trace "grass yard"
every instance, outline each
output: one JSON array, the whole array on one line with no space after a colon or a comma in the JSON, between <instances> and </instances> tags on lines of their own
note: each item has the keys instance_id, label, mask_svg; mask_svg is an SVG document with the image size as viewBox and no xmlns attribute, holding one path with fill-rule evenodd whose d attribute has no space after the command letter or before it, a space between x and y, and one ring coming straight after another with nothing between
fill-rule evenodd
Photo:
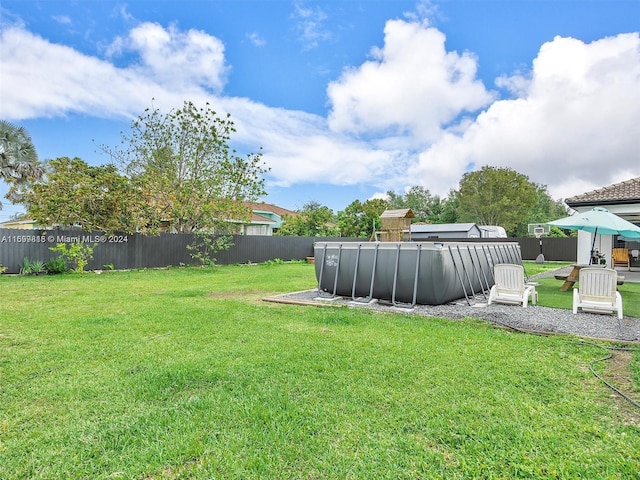
<instances>
[{"instance_id":1,"label":"grass yard","mask_svg":"<svg viewBox=\"0 0 640 480\"><path fill-rule=\"evenodd\" d=\"M550 478L632 479L640 473L640 411L618 397L591 374L589 364L607 354L601 347L569 337L527 335L496 328L477 320L449 321L342 308L319 308L261 302L264 296L316 287L313 264L274 264L136 271L38 277L0 277L0 479L50 479L303 478L307 479ZM640 397L640 355L636 350L625 368L627 390ZM570 309L571 301L552 294L559 282L540 284L540 304ZM625 314L640 316L640 286L624 284ZM610 363L596 364L602 375L610 374Z\"/></svg>"},{"instance_id":2,"label":"grass yard","mask_svg":"<svg viewBox=\"0 0 640 480\"><path fill-rule=\"evenodd\" d=\"M539 304L545 306L557 308L572 309L573 293L571 289L565 292L558 290L563 283L553 277L534 280L539 284L536 288L539 294ZM625 315L637 318L640 318L640 283L634 283L626 282L617 288L623 299L623 310ZM544 264L537 264L534 262L524 262L524 266L526 271L529 276L563 267L572 264L564 262L547 262Z\"/></svg>"},{"instance_id":3,"label":"grass yard","mask_svg":"<svg viewBox=\"0 0 640 480\"><path fill-rule=\"evenodd\" d=\"M527 275L530 276L536 275L541 273L548 272L564 267L567 267L573 264L570 262L554 262L548 261L544 263L537 263L533 261L524 261L523 264Z\"/></svg>"}]
</instances>

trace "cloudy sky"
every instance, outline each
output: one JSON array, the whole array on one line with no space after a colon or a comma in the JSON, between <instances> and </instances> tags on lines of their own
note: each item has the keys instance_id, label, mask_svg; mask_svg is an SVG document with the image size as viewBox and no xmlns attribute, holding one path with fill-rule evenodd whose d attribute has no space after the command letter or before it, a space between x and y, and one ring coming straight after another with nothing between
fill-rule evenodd
<instances>
[{"instance_id":1,"label":"cloudy sky","mask_svg":"<svg viewBox=\"0 0 640 480\"><path fill-rule=\"evenodd\" d=\"M340 211L355 199L364 200L386 192L421 185L441 197L457 186L464 173L488 165L511 168L546 186L554 198L564 198L640 175L640 1L514 0L416 1L154 0L123 1L3 0L0 6L0 118L25 127L31 134L40 159L77 156L94 165L110 162L98 146L116 146L134 118L153 105L167 111L189 100L201 105L209 101L219 113L230 113L238 128L233 145L241 152L256 152L262 146L268 168L266 201L294 210L313 200ZM21 210L5 201L0 221Z\"/></svg>"}]
</instances>

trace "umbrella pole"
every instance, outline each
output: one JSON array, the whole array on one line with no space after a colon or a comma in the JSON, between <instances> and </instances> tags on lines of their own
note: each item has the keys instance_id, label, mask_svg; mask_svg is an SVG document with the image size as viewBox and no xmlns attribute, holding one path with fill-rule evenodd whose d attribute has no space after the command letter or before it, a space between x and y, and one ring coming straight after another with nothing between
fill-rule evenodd
<instances>
[{"instance_id":1,"label":"umbrella pole","mask_svg":"<svg viewBox=\"0 0 640 480\"><path fill-rule=\"evenodd\" d=\"M597 232L598 229L596 228L593 234L592 246L591 248L589 261L589 265L591 265L593 259L595 247L595 243Z\"/></svg>"}]
</instances>

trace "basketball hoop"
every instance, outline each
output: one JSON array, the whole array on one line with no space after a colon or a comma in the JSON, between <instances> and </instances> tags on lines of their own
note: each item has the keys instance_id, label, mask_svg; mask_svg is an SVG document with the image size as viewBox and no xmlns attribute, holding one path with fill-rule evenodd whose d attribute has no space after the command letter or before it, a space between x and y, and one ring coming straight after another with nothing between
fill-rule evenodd
<instances>
[{"instance_id":1,"label":"basketball hoop","mask_svg":"<svg viewBox=\"0 0 640 480\"><path fill-rule=\"evenodd\" d=\"M529 234L535 236L539 240L540 252L536 259L536 263L544 263L545 259L543 253L542 236L549 235L550 231L550 226L547 224L528 224L528 230Z\"/></svg>"},{"instance_id":2,"label":"basketball hoop","mask_svg":"<svg viewBox=\"0 0 640 480\"><path fill-rule=\"evenodd\" d=\"M549 235L550 231L550 226L547 224L528 224L528 233L533 236L537 238L541 238L543 236Z\"/></svg>"}]
</instances>

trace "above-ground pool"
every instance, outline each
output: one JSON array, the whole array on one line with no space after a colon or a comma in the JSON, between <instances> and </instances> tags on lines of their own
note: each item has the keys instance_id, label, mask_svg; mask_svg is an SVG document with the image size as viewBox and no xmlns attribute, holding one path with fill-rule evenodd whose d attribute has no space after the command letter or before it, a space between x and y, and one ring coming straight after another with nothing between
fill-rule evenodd
<instances>
[{"instance_id":1,"label":"above-ground pool","mask_svg":"<svg viewBox=\"0 0 640 480\"><path fill-rule=\"evenodd\" d=\"M404 305L439 305L463 298L469 299L489 290L494 283L493 266L499 263L523 263L518 242L317 242L314 247L316 276L320 295L351 297L356 301L385 300Z\"/></svg>"}]
</instances>

